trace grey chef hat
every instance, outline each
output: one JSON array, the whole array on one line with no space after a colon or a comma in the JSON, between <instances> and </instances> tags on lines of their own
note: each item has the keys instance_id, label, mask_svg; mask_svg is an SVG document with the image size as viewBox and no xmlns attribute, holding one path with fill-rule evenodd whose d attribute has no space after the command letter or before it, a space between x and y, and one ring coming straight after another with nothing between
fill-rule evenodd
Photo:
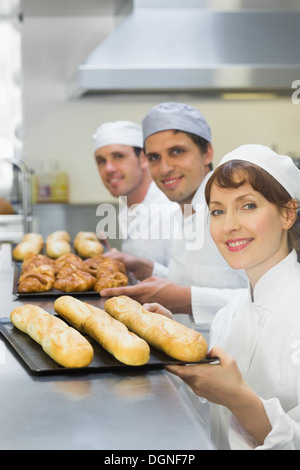
<instances>
[{"instance_id":1,"label":"grey chef hat","mask_svg":"<svg viewBox=\"0 0 300 470\"><path fill-rule=\"evenodd\" d=\"M232 160L243 160L254 164L262 168L272 176L284 187L291 197L297 200L300 200L300 171L289 156L281 155L278 154L268 147L266 146L254 144L243 145L234 150L223 157L218 166Z\"/></svg>"},{"instance_id":2,"label":"grey chef hat","mask_svg":"<svg viewBox=\"0 0 300 470\"><path fill-rule=\"evenodd\" d=\"M116 121L114 122L108 122L103 124L98 128L93 136L94 148L95 152L98 149L107 145L115 144L126 145L130 146L135 147L143 148L143 140L142 127L130 121Z\"/></svg>"},{"instance_id":3,"label":"grey chef hat","mask_svg":"<svg viewBox=\"0 0 300 470\"><path fill-rule=\"evenodd\" d=\"M143 133L144 142L151 135L161 131L170 130L177 130L192 133L203 138L209 142L211 142L211 129L200 111L186 104L175 102L166 102L158 105L151 109L142 121Z\"/></svg>"}]
</instances>

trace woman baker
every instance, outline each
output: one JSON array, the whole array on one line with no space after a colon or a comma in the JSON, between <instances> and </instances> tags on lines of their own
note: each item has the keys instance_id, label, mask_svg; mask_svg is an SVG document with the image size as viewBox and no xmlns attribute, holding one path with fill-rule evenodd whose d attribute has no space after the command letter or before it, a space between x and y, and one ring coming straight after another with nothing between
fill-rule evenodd
<instances>
[{"instance_id":1,"label":"woman baker","mask_svg":"<svg viewBox=\"0 0 300 470\"><path fill-rule=\"evenodd\" d=\"M238 296L229 304L218 312L212 324L211 333L210 355L219 357L220 365L208 365L169 366L168 370L182 379L197 396L207 399L210 403L212 440L218 449L260 449L283 450L300 449L300 265L297 261L297 237L295 231L295 224L297 213L297 202L300 198L300 172L289 157L278 155L267 147L258 145L246 145L238 148L224 157L206 185L206 198L211 216L210 227L211 234L220 252L231 267L245 270L249 283L248 291Z\"/></svg>"}]
</instances>

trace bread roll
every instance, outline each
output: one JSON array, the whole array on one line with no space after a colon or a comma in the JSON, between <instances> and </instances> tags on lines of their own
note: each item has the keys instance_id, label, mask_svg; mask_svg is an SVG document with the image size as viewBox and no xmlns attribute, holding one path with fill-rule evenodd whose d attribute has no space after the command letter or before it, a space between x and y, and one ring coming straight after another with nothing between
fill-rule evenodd
<instances>
[{"instance_id":1,"label":"bread roll","mask_svg":"<svg viewBox=\"0 0 300 470\"><path fill-rule=\"evenodd\" d=\"M207 353L207 344L203 336L198 332L162 315L145 310L139 303L128 297L124 296L109 298L105 303L104 307L107 312L115 318L122 322L131 330L147 341L151 345L161 350L173 358L187 362L197 362L203 359Z\"/></svg>"},{"instance_id":2,"label":"bread roll","mask_svg":"<svg viewBox=\"0 0 300 470\"><path fill-rule=\"evenodd\" d=\"M71 242L71 238L68 232L63 230L59 230L50 234L47 238L47 239L52 240L50 239L63 240L69 242Z\"/></svg>"},{"instance_id":3,"label":"bread roll","mask_svg":"<svg viewBox=\"0 0 300 470\"><path fill-rule=\"evenodd\" d=\"M28 304L15 308L11 313L10 318L15 327L27 334L35 341L42 346L43 350L56 362L66 368L79 368L88 366L92 361L94 352L90 343L77 331L73 328L68 326L64 321L48 313L38 306Z\"/></svg>"},{"instance_id":4,"label":"bread roll","mask_svg":"<svg viewBox=\"0 0 300 470\"><path fill-rule=\"evenodd\" d=\"M51 234L47 237L46 244L46 252L49 257L56 259L63 255L71 252L70 238L69 234L65 231L56 231Z\"/></svg>"},{"instance_id":5,"label":"bread roll","mask_svg":"<svg viewBox=\"0 0 300 470\"><path fill-rule=\"evenodd\" d=\"M148 343L133 333L129 332L124 324L116 320L109 315L105 311L70 296L63 296L56 299L54 306L55 311L78 330L87 334L94 338L100 345L122 363L133 366L137 366L142 365L148 362L150 355L150 349Z\"/></svg>"},{"instance_id":6,"label":"bread roll","mask_svg":"<svg viewBox=\"0 0 300 470\"><path fill-rule=\"evenodd\" d=\"M80 257L84 258L88 258L92 257L96 255L100 255L105 251L97 236L95 232L88 232L82 231L78 232L74 240L74 248Z\"/></svg>"},{"instance_id":7,"label":"bread roll","mask_svg":"<svg viewBox=\"0 0 300 470\"><path fill-rule=\"evenodd\" d=\"M28 233L26 234L25 234L21 242L14 248L12 253L14 258L15 259L19 261L23 261L26 255L29 253L39 254L41 251L43 247L44 241L42 235L35 233Z\"/></svg>"},{"instance_id":8,"label":"bread roll","mask_svg":"<svg viewBox=\"0 0 300 470\"><path fill-rule=\"evenodd\" d=\"M40 246L43 246L44 240L42 235L38 233L32 232L28 233L26 233L23 238L23 241L28 241L33 242Z\"/></svg>"},{"instance_id":9,"label":"bread roll","mask_svg":"<svg viewBox=\"0 0 300 470\"><path fill-rule=\"evenodd\" d=\"M0 214L3 215L10 215L15 214L15 211L13 207L10 202L6 199L4 198L0 198Z\"/></svg>"}]
</instances>

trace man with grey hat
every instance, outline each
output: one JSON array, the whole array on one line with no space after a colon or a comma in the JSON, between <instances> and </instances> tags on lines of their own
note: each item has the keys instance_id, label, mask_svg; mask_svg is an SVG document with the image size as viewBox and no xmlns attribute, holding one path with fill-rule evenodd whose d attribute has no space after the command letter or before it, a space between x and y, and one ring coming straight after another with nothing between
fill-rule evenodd
<instances>
[{"instance_id":1,"label":"man with grey hat","mask_svg":"<svg viewBox=\"0 0 300 470\"><path fill-rule=\"evenodd\" d=\"M152 264L152 275L135 286L105 290L100 294L104 296L119 295L128 295L143 303L156 302L168 308L173 312L192 313L197 324L210 324L214 314L212 307L218 308L226 304L239 289L247 287L244 273L231 269L219 253L210 235L209 228L209 216L204 195L205 185L210 176L213 157L213 148L211 142L211 129L200 111L186 104L180 103L163 103L151 109L143 121L144 148L153 180L169 199L179 204L182 230L172 241L171 257L166 278L162 278L163 272L157 263ZM203 314L203 307L207 309Z\"/></svg>"},{"instance_id":2,"label":"man with grey hat","mask_svg":"<svg viewBox=\"0 0 300 470\"><path fill-rule=\"evenodd\" d=\"M114 197L118 197L122 207L119 213L119 228L123 252L144 258L152 262L156 261L165 266L169 264L169 245L168 240L150 237L147 233L142 237L139 232L143 227L146 233L148 227L159 225L159 218L164 216L164 210L169 210L171 202L158 188L152 179L148 163L143 151L143 143L142 126L130 121L116 121L114 122L107 122L99 126L93 136L95 158L99 174L104 185ZM151 206L151 211L147 209ZM107 245L110 243L106 240Z\"/></svg>"}]
</instances>

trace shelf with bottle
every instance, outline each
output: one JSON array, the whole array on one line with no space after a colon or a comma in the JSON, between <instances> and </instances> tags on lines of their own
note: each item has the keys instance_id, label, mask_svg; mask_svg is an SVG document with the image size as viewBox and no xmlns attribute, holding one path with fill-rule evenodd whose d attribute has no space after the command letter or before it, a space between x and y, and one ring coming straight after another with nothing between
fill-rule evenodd
<instances>
[{"instance_id":1,"label":"shelf with bottle","mask_svg":"<svg viewBox=\"0 0 300 470\"><path fill-rule=\"evenodd\" d=\"M35 203L69 203L69 182L67 173L61 170L57 162L49 162L43 165L41 164L39 168L36 172L32 172L31 180L32 202Z\"/></svg>"}]
</instances>

